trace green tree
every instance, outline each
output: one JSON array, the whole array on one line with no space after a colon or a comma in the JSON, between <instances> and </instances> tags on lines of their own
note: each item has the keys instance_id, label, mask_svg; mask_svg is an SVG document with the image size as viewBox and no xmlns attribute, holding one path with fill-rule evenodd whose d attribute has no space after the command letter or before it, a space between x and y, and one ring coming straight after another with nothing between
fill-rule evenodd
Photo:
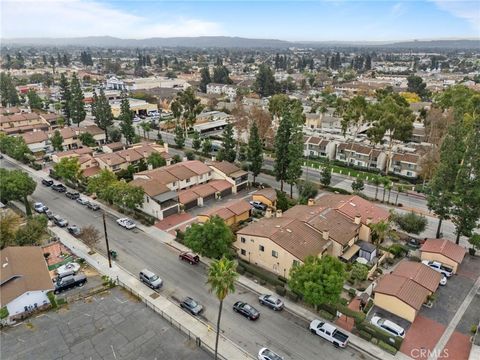
<instances>
[{"instance_id":1,"label":"green tree","mask_svg":"<svg viewBox=\"0 0 480 360\"><path fill-rule=\"evenodd\" d=\"M23 219L19 215L12 211L6 211L0 212L0 249L10 246L15 244L15 235L19 227L23 223Z\"/></svg>"},{"instance_id":2,"label":"green tree","mask_svg":"<svg viewBox=\"0 0 480 360\"><path fill-rule=\"evenodd\" d=\"M218 259L229 254L230 248L234 238L233 234L229 226L218 216L213 216L203 224L193 224L185 233L185 245L189 247L189 248L203 256L207 256L211 258Z\"/></svg>"},{"instance_id":3,"label":"green tree","mask_svg":"<svg viewBox=\"0 0 480 360\"><path fill-rule=\"evenodd\" d=\"M250 129L250 133L247 152L247 160L250 162L249 169L252 173L253 177L253 182L255 183L256 178L260 172L262 168L263 162L263 148L256 123L257 122L252 122Z\"/></svg>"},{"instance_id":4,"label":"green tree","mask_svg":"<svg viewBox=\"0 0 480 360\"><path fill-rule=\"evenodd\" d=\"M378 222L370 224L371 232L371 242L378 248L379 245L384 242L385 238L395 238L398 236L396 232L393 228L390 220L382 220Z\"/></svg>"},{"instance_id":5,"label":"green tree","mask_svg":"<svg viewBox=\"0 0 480 360\"><path fill-rule=\"evenodd\" d=\"M213 83L224 84L231 84L234 82L230 79L228 70L225 66L221 65L214 68L213 79Z\"/></svg>"},{"instance_id":6,"label":"green tree","mask_svg":"<svg viewBox=\"0 0 480 360\"><path fill-rule=\"evenodd\" d=\"M283 191L280 191L276 190L277 196L277 209L284 211L288 210L290 206L288 199L286 195Z\"/></svg>"},{"instance_id":7,"label":"green tree","mask_svg":"<svg viewBox=\"0 0 480 360\"><path fill-rule=\"evenodd\" d=\"M144 196L144 192L143 188L131 185L123 181L118 181L110 185L109 193L113 194L112 199L114 203L125 209L133 210L143 204Z\"/></svg>"},{"instance_id":8,"label":"green tree","mask_svg":"<svg viewBox=\"0 0 480 360\"><path fill-rule=\"evenodd\" d=\"M213 261L209 267L207 275L207 282L210 286L210 291L215 293L220 303L218 312L217 323L214 360L217 360L218 356L218 343L220 331L220 325L223 302L229 293L235 293L235 282L238 276L236 269L237 264L235 262L223 257L219 260Z\"/></svg>"},{"instance_id":9,"label":"green tree","mask_svg":"<svg viewBox=\"0 0 480 360\"><path fill-rule=\"evenodd\" d=\"M372 182L375 186L375 200L379 199L378 198L378 193L379 187L382 183L382 177L379 175L373 175L371 179Z\"/></svg>"},{"instance_id":10,"label":"green tree","mask_svg":"<svg viewBox=\"0 0 480 360\"><path fill-rule=\"evenodd\" d=\"M258 74L257 74L254 86L255 91L262 97L267 97L273 95L277 92L278 85L274 77L272 70L266 64L261 64L259 67Z\"/></svg>"},{"instance_id":11,"label":"green tree","mask_svg":"<svg viewBox=\"0 0 480 360\"><path fill-rule=\"evenodd\" d=\"M293 125L292 128L290 138L288 145L288 165L286 173L286 181L290 186L290 197L293 197L293 185L297 183L302 176L302 172L304 143L302 127L299 125Z\"/></svg>"},{"instance_id":12,"label":"green tree","mask_svg":"<svg viewBox=\"0 0 480 360\"><path fill-rule=\"evenodd\" d=\"M323 168L321 174L321 176L320 181L323 186L329 186L331 182L331 178L332 176L331 174L332 170L331 165L327 162Z\"/></svg>"},{"instance_id":13,"label":"green tree","mask_svg":"<svg viewBox=\"0 0 480 360\"><path fill-rule=\"evenodd\" d=\"M175 135L174 140L178 148L179 147L181 149L184 147L185 143L185 139L184 132L181 127L177 125L175 129Z\"/></svg>"},{"instance_id":14,"label":"green tree","mask_svg":"<svg viewBox=\"0 0 480 360\"><path fill-rule=\"evenodd\" d=\"M60 92L61 102L63 113L65 117L67 125L68 125L70 124L71 114L70 108L71 104L71 97L70 85L64 73L62 73L61 76L59 85L60 87Z\"/></svg>"},{"instance_id":15,"label":"green tree","mask_svg":"<svg viewBox=\"0 0 480 360\"><path fill-rule=\"evenodd\" d=\"M212 82L211 80L210 73L208 67L204 67L206 68L202 68L201 73L201 78L199 86L200 91L204 93L206 93L207 87L208 84Z\"/></svg>"},{"instance_id":16,"label":"green tree","mask_svg":"<svg viewBox=\"0 0 480 360\"><path fill-rule=\"evenodd\" d=\"M283 192L283 185L285 180L287 180L287 172L289 164L290 157L288 156L289 144L292 126L291 118L288 116L282 116L280 122L275 138L275 155L274 170L275 176L277 181L280 181L281 186L280 188Z\"/></svg>"},{"instance_id":17,"label":"green tree","mask_svg":"<svg viewBox=\"0 0 480 360\"><path fill-rule=\"evenodd\" d=\"M64 140L59 130L55 130L53 135L50 140L52 145L53 149L57 151L63 151L63 144Z\"/></svg>"},{"instance_id":18,"label":"green tree","mask_svg":"<svg viewBox=\"0 0 480 360\"><path fill-rule=\"evenodd\" d=\"M468 240L470 244L475 251L478 250L480 250L480 234L476 233L473 233Z\"/></svg>"},{"instance_id":19,"label":"green tree","mask_svg":"<svg viewBox=\"0 0 480 360\"><path fill-rule=\"evenodd\" d=\"M21 246L32 245L39 244L42 238L46 233L48 221L47 217L44 215L37 215L39 216L34 216L27 219L27 223L23 226L18 229L15 236L15 241L16 245Z\"/></svg>"},{"instance_id":20,"label":"green tree","mask_svg":"<svg viewBox=\"0 0 480 360\"><path fill-rule=\"evenodd\" d=\"M96 142L92 134L87 132L84 132L79 135L79 139L82 143L85 146L92 147L96 146ZM62 141L63 143L63 138Z\"/></svg>"},{"instance_id":21,"label":"green tree","mask_svg":"<svg viewBox=\"0 0 480 360\"><path fill-rule=\"evenodd\" d=\"M120 113L119 118L121 122L120 125L121 132L126 140L127 144L132 144L135 137L135 131L133 125L133 113L130 109L130 105L126 93L123 93L120 108Z\"/></svg>"},{"instance_id":22,"label":"green tree","mask_svg":"<svg viewBox=\"0 0 480 360\"><path fill-rule=\"evenodd\" d=\"M295 292L301 294L304 301L316 307L322 304L333 304L339 301L345 278L345 273L344 264L336 258L325 254L322 258L311 256L307 257L302 265L292 267L290 271L290 278L288 282L289 287Z\"/></svg>"},{"instance_id":23,"label":"green tree","mask_svg":"<svg viewBox=\"0 0 480 360\"><path fill-rule=\"evenodd\" d=\"M10 106L16 106L20 104L20 100L16 89L10 74L2 72L0 75L0 93L1 103L3 107Z\"/></svg>"},{"instance_id":24,"label":"green tree","mask_svg":"<svg viewBox=\"0 0 480 360\"><path fill-rule=\"evenodd\" d=\"M95 176L88 178L87 191L91 194L95 194L102 199L107 200L106 193L110 186L117 181L117 178L113 172L107 169L102 169L100 173Z\"/></svg>"},{"instance_id":25,"label":"green tree","mask_svg":"<svg viewBox=\"0 0 480 360\"><path fill-rule=\"evenodd\" d=\"M143 130L145 140L146 139L148 139L149 132L151 131L152 127L151 128L151 123L147 122L142 122L140 125L140 126Z\"/></svg>"},{"instance_id":26,"label":"green tree","mask_svg":"<svg viewBox=\"0 0 480 360\"><path fill-rule=\"evenodd\" d=\"M83 92L81 88L80 82L77 78L75 73L74 73L71 80L70 85L71 97L69 106L70 110L70 114L72 122L78 126L84 120L86 116L86 112L84 108L84 97Z\"/></svg>"},{"instance_id":27,"label":"green tree","mask_svg":"<svg viewBox=\"0 0 480 360\"><path fill-rule=\"evenodd\" d=\"M200 134L196 129L193 134L192 141L192 145L193 149L197 151L199 150L201 146L201 141Z\"/></svg>"},{"instance_id":28,"label":"green tree","mask_svg":"<svg viewBox=\"0 0 480 360\"><path fill-rule=\"evenodd\" d=\"M354 182L352 182L351 186L354 193L358 193L364 190L364 183L362 179L360 178L356 178Z\"/></svg>"},{"instance_id":29,"label":"green tree","mask_svg":"<svg viewBox=\"0 0 480 360\"><path fill-rule=\"evenodd\" d=\"M108 136L109 140L113 142L117 142L121 141L122 133L117 127L111 126L107 128Z\"/></svg>"},{"instance_id":30,"label":"green tree","mask_svg":"<svg viewBox=\"0 0 480 360\"><path fill-rule=\"evenodd\" d=\"M298 184L299 196L298 202L301 204L307 204L309 199L313 199L317 196L318 192L318 186L313 183L309 181L303 181Z\"/></svg>"},{"instance_id":31,"label":"green tree","mask_svg":"<svg viewBox=\"0 0 480 360\"><path fill-rule=\"evenodd\" d=\"M233 163L236 158L236 146L234 136L233 127L231 123L228 123L225 128L223 132L222 139L222 146L218 153L218 157L220 161L224 160Z\"/></svg>"},{"instance_id":32,"label":"green tree","mask_svg":"<svg viewBox=\"0 0 480 360\"><path fill-rule=\"evenodd\" d=\"M97 98L96 92L94 92L94 102L92 105L92 114L95 118L95 123L98 127L104 131L106 138L107 143L108 141L108 133L107 129L113 125L113 116L110 104L102 87L100 90L100 94Z\"/></svg>"},{"instance_id":33,"label":"green tree","mask_svg":"<svg viewBox=\"0 0 480 360\"><path fill-rule=\"evenodd\" d=\"M351 278L355 280L362 281L366 280L368 275L369 269L366 265L355 262L352 267L351 274L350 273Z\"/></svg>"},{"instance_id":34,"label":"green tree","mask_svg":"<svg viewBox=\"0 0 480 360\"><path fill-rule=\"evenodd\" d=\"M386 191L389 189L391 189L391 180L387 177L382 177L383 192L382 197L382 204L385 200Z\"/></svg>"},{"instance_id":35,"label":"green tree","mask_svg":"<svg viewBox=\"0 0 480 360\"><path fill-rule=\"evenodd\" d=\"M36 187L36 182L26 173L20 170L12 170L10 171L0 167L0 198L3 203L6 203L10 201L23 201L24 203L27 216L31 216L31 207L27 197L32 194Z\"/></svg>"},{"instance_id":36,"label":"green tree","mask_svg":"<svg viewBox=\"0 0 480 360\"><path fill-rule=\"evenodd\" d=\"M31 155L31 151L25 143L24 138L19 136L15 137L9 136L3 133L0 133L0 151L8 155L16 160L26 163L28 162Z\"/></svg>"},{"instance_id":37,"label":"green tree","mask_svg":"<svg viewBox=\"0 0 480 360\"><path fill-rule=\"evenodd\" d=\"M81 174L82 170L81 170L79 161L77 157L62 157L59 162L54 165L54 170L56 175L65 181L68 181L73 183L77 182Z\"/></svg>"},{"instance_id":38,"label":"green tree","mask_svg":"<svg viewBox=\"0 0 480 360\"><path fill-rule=\"evenodd\" d=\"M209 157L212 150L212 143L210 139L209 138L205 138L202 143L202 155L205 157Z\"/></svg>"},{"instance_id":39,"label":"green tree","mask_svg":"<svg viewBox=\"0 0 480 360\"><path fill-rule=\"evenodd\" d=\"M414 212L410 212L405 214L394 214L392 218L395 223L400 227L400 229L408 233L415 234L419 234L423 232L426 228L428 222L425 216L415 214Z\"/></svg>"},{"instance_id":40,"label":"green tree","mask_svg":"<svg viewBox=\"0 0 480 360\"><path fill-rule=\"evenodd\" d=\"M200 104L200 99L196 98L195 93L193 87L189 87L188 89L183 91L179 92L174 100L171 105L171 109L174 116L176 118L183 121L183 127L186 137L187 128L193 126L195 122L197 115L200 114L203 109L203 105Z\"/></svg>"},{"instance_id":41,"label":"green tree","mask_svg":"<svg viewBox=\"0 0 480 360\"><path fill-rule=\"evenodd\" d=\"M147 159L147 163L151 165L154 169L160 167L165 166L166 164L166 160L162 157L160 153L156 152L152 152L148 157Z\"/></svg>"},{"instance_id":42,"label":"green tree","mask_svg":"<svg viewBox=\"0 0 480 360\"><path fill-rule=\"evenodd\" d=\"M417 94L423 99L421 100L426 100L429 96L430 94L426 87L427 86L426 84L421 77L414 75L410 75L407 79L407 90L408 92L412 92Z\"/></svg>"},{"instance_id":43,"label":"green tree","mask_svg":"<svg viewBox=\"0 0 480 360\"><path fill-rule=\"evenodd\" d=\"M32 109L42 110L43 108L43 101L38 94L34 90L30 89L29 90L27 93L28 103L31 109L34 110Z\"/></svg>"}]
</instances>

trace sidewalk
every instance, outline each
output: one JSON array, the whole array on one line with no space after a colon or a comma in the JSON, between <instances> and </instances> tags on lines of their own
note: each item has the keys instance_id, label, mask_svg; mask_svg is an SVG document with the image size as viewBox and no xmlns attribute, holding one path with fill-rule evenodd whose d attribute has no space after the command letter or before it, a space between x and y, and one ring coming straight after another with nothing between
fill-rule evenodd
<instances>
[{"instance_id":1,"label":"sidewalk","mask_svg":"<svg viewBox=\"0 0 480 360\"><path fill-rule=\"evenodd\" d=\"M216 333L212 330L211 326L188 314L178 306L161 295L161 291L158 293L150 289L143 284L133 275L116 264L112 263L112 268L108 268L108 260L103 256L97 253L90 255L88 253L88 248L81 242L63 230L53 226L51 230L60 240L63 244L67 247L77 256L85 259L88 264L97 269L100 274L108 276L116 281L137 296L151 308L187 334L190 338L194 338L197 342L200 340L202 345L213 353L215 346L215 341ZM224 336L220 334L219 343L219 358L224 359L244 359L248 360L253 359L253 357Z\"/></svg>"}]
</instances>

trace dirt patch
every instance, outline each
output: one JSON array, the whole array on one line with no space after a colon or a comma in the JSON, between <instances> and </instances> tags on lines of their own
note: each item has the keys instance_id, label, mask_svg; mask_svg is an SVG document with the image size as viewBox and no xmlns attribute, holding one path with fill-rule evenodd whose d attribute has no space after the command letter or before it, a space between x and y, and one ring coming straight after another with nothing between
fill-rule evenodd
<instances>
[{"instance_id":1,"label":"dirt patch","mask_svg":"<svg viewBox=\"0 0 480 360\"><path fill-rule=\"evenodd\" d=\"M125 294L127 298L131 301L137 302L141 302L141 299L137 296L133 294L129 291L122 287L120 287L121 291Z\"/></svg>"}]
</instances>

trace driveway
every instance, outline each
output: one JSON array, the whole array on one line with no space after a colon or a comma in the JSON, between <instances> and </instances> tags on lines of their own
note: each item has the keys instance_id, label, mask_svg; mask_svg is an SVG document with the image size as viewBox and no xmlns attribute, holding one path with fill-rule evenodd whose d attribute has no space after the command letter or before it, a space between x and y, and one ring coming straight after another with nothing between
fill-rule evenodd
<instances>
[{"instance_id":1,"label":"driveway","mask_svg":"<svg viewBox=\"0 0 480 360\"><path fill-rule=\"evenodd\" d=\"M13 328L9 328L1 332L1 360L14 359L60 359L64 360L83 359L191 359L205 360L212 359L210 355L195 345L194 341L189 339L160 316L120 288L114 288L107 292L101 293L83 301L78 301L56 311L45 312L27 322Z\"/></svg>"}]
</instances>

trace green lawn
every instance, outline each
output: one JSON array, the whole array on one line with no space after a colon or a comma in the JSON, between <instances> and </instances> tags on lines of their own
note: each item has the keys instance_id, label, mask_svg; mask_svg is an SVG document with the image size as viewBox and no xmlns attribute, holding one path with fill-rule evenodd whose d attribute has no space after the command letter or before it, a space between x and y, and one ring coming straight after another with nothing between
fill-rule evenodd
<instances>
[{"instance_id":1,"label":"green lawn","mask_svg":"<svg viewBox=\"0 0 480 360\"><path fill-rule=\"evenodd\" d=\"M350 176L360 178L364 180L371 180L374 175L373 173L366 172L354 169L346 168L331 164L332 169L334 173L336 173ZM319 161L311 160L304 160L305 167L306 166L308 166L315 169L321 169L323 168L325 164Z\"/></svg>"}]
</instances>

